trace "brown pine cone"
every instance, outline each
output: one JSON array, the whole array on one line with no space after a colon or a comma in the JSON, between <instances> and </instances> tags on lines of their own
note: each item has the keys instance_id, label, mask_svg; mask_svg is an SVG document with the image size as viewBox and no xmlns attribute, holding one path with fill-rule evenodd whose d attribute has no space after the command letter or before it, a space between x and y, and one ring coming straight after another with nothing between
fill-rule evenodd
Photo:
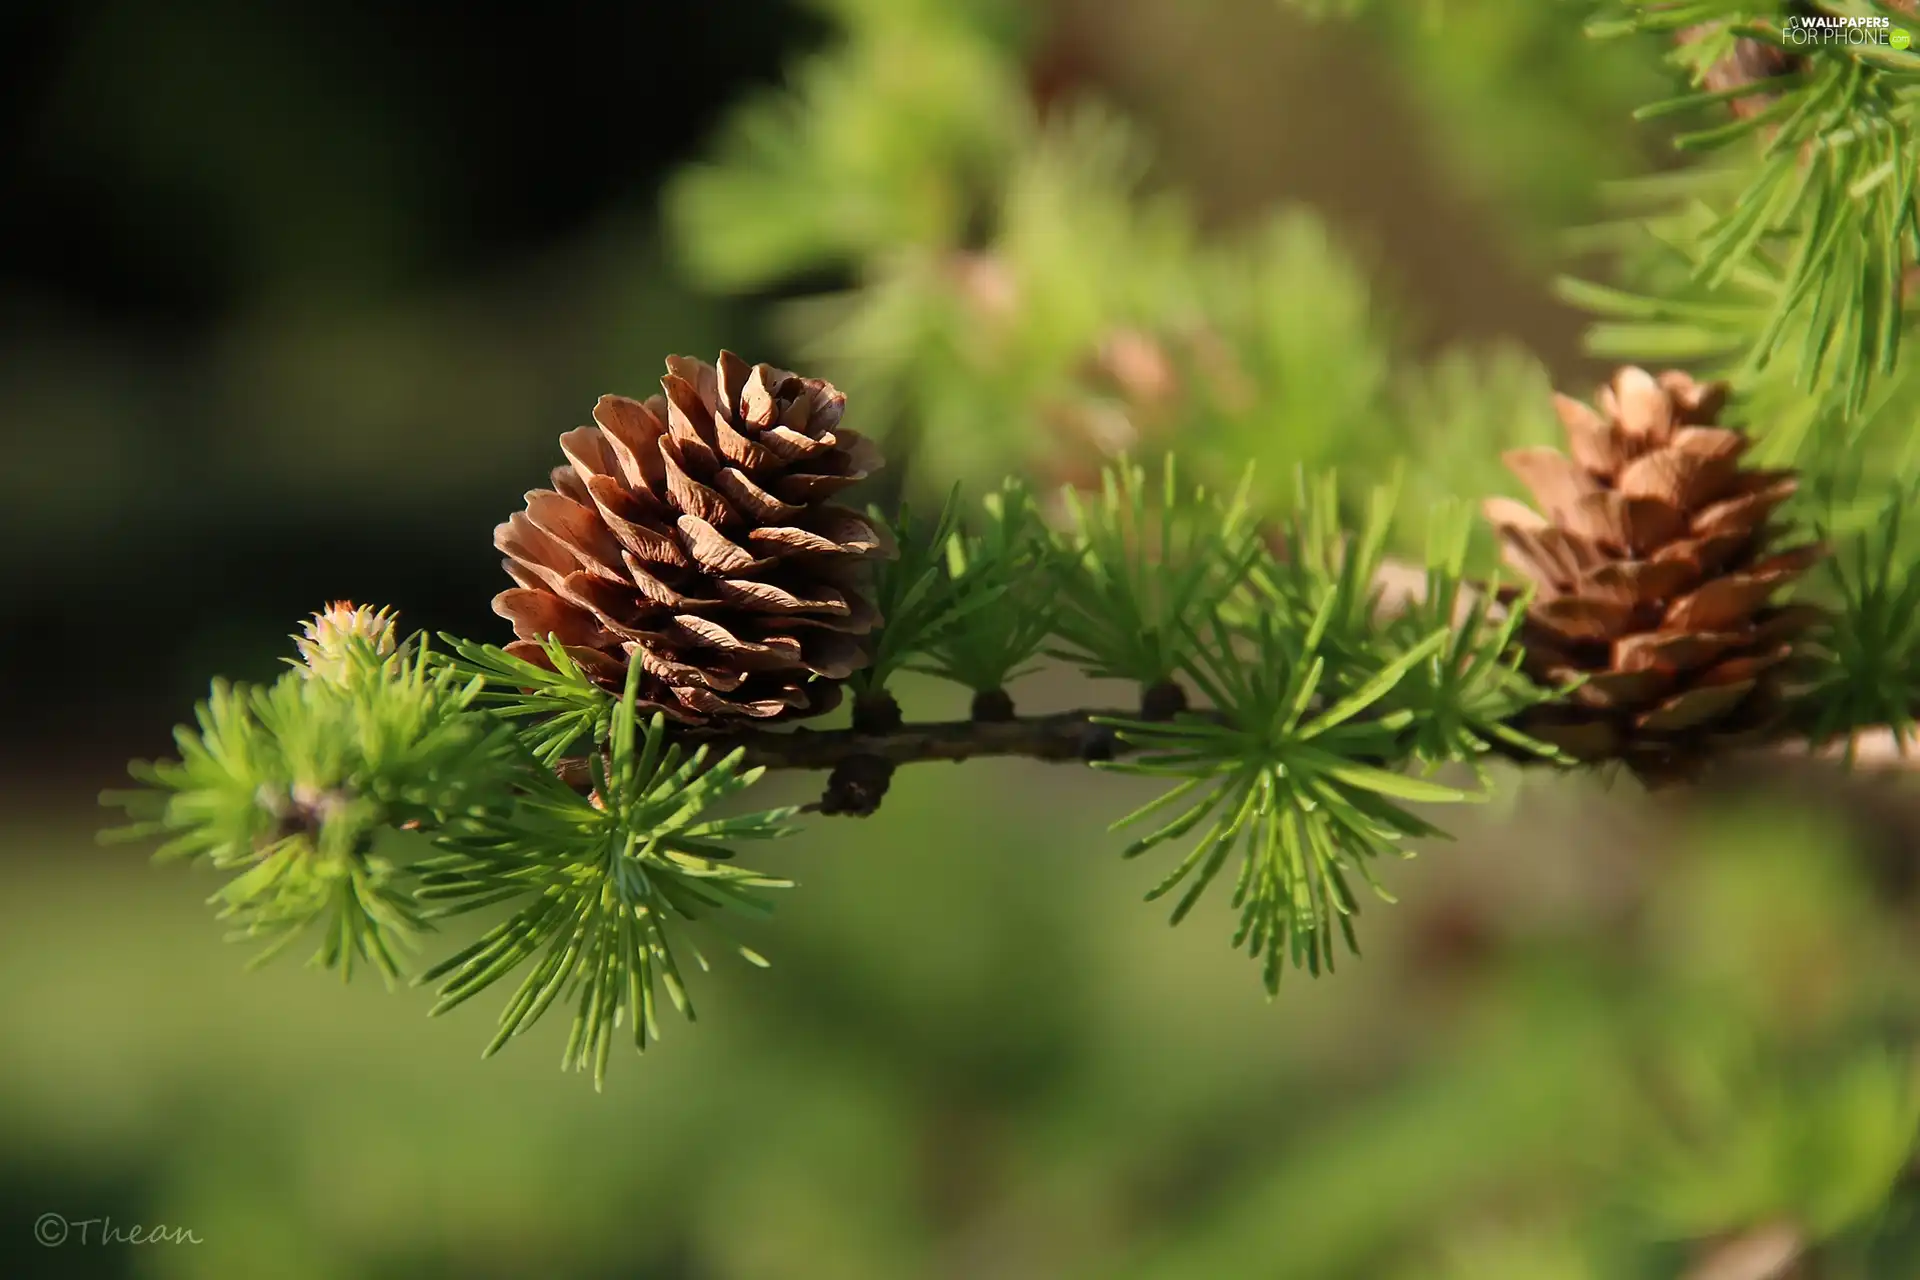
<instances>
[{"instance_id":1,"label":"brown pine cone","mask_svg":"<svg viewBox=\"0 0 1920 1280\"><path fill-rule=\"evenodd\" d=\"M539 640L551 634L595 681L615 692L623 688L629 663L641 664L640 704L691 725L732 718L794 718L825 712L839 701L839 682L868 663L863 638L881 621L870 596L870 561L895 554L889 534L861 513L827 500L881 464L876 448L840 425L846 397L830 384L721 352L717 368L697 359L669 356L662 391L644 403L610 394L598 400L594 422L559 437L570 464L552 471L552 488L528 492L526 509L495 529L495 542L516 585L492 602L519 636L507 652L549 666Z\"/></svg>"},{"instance_id":2,"label":"brown pine cone","mask_svg":"<svg viewBox=\"0 0 1920 1280\"><path fill-rule=\"evenodd\" d=\"M1632 367L1620 369L1598 395L1599 411L1565 396L1555 396L1573 457L1545 448L1512 451L1504 459L1531 491L1544 515L1508 498L1489 499L1484 510L1499 532L1506 562L1533 583L1537 591L1521 631L1527 674L1548 686L1588 678L1569 699L1537 709L1522 728L1583 760L1623 760L1649 781L1685 776L1713 750L1765 738L1777 725L1782 680L1800 634L1825 616L1817 607L1770 605L1773 594L1823 557L1817 543L1775 549L1771 515L1797 488L1793 472L1740 469L1747 436L1712 424L1725 397L1725 384L1703 385L1677 370L1655 376Z\"/></svg>"}]
</instances>

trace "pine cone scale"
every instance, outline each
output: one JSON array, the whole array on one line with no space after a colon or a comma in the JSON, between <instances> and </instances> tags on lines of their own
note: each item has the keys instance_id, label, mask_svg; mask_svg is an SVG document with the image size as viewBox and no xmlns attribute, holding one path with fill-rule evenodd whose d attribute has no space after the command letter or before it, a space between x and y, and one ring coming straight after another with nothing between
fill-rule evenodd
<instances>
[{"instance_id":1,"label":"pine cone scale","mask_svg":"<svg viewBox=\"0 0 1920 1280\"><path fill-rule=\"evenodd\" d=\"M829 384L723 353L716 366L684 357L669 358L660 396L647 401L603 395L593 409L593 422L559 437L568 465L554 469L552 489L529 492L525 509L495 530L514 587L493 602L519 637L508 651L544 664L541 638L554 637L601 684L617 689L637 665L645 702L692 724L733 717L761 719L819 713L838 701L837 682L866 664L863 637L880 621L870 597L870 562L893 554L890 538L864 515L826 500L863 479L879 464L877 450L854 431L836 432L845 398Z\"/></svg>"},{"instance_id":2,"label":"pine cone scale","mask_svg":"<svg viewBox=\"0 0 1920 1280\"><path fill-rule=\"evenodd\" d=\"M1756 686L1756 680L1748 679L1734 683L1718 685L1696 686L1665 701L1653 710L1636 715L1634 725L1645 733L1660 735L1678 734L1725 718L1738 708Z\"/></svg>"},{"instance_id":3,"label":"pine cone scale","mask_svg":"<svg viewBox=\"0 0 1920 1280\"><path fill-rule=\"evenodd\" d=\"M1622 638L1613 645L1612 660L1614 669L1629 672L1657 670L1678 674L1703 668L1740 643L1742 637L1730 634L1711 634L1644 633Z\"/></svg>"},{"instance_id":4,"label":"pine cone scale","mask_svg":"<svg viewBox=\"0 0 1920 1280\"><path fill-rule=\"evenodd\" d=\"M1662 670L1646 670L1635 672L1604 672L1592 676L1574 667L1562 664L1545 668L1556 681L1569 682L1586 674L1586 680L1572 695L1573 700L1583 706L1605 709L1627 704L1648 704L1669 694L1675 682L1675 673Z\"/></svg>"},{"instance_id":5,"label":"pine cone scale","mask_svg":"<svg viewBox=\"0 0 1920 1280\"><path fill-rule=\"evenodd\" d=\"M805 510L804 503L790 502L760 487L745 473L735 468L726 468L715 475L715 487L736 507L744 511L752 520L764 524L789 521L802 515Z\"/></svg>"}]
</instances>

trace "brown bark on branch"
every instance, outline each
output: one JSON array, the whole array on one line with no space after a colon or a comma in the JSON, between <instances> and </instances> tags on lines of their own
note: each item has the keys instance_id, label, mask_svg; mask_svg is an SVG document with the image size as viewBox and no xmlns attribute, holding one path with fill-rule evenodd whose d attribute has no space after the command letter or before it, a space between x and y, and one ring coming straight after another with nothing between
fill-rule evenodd
<instances>
[{"instance_id":1,"label":"brown bark on branch","mask_svg":"<svg viewBox=\"0 0 1920 1280\"><path fill-rule=\"evenodd\" d=\"M1095 719L1142 719L1139 709L1085 708L1030 717L909 723L884 731L792 729L690 730L676 734L676 740L688 746L706 746L715 758L742 749L742 767L778 770L833 771L855 762L876 762L892 768L911 764L1013 756L1045 762L1090 762L1121 757L1137 749ZM1896 771L1920 766L1920 744L1910 739L1904 756L1891 729L1867 729L1855 735L1855 769L1862 772ZM1845 741L1817 748L1797 739L1729 754L1723 764L1759 759L1790 765L1799 762L1837 762L1845 752ZM591 785L585 757L568 757L555 767L562 780L583 791ZM1495 746L1496 755L1522 763L1547 763L1535 757ZM1217 720L1216 712L1185 713Z\"/></svg>"},{"instance_id":2,"label":"brown bark on branch","mask_svg":"<svg viewBox=\"0 0 1920 1280\"><path fill-rule=\"evenodd\" d=\"M1055 762L1086 762L1122 754L1129 748L1104 727L1093 723L1094 718L1139 719L1139 711L1122 708L1088 708L1032 717L902 724L888 731L794 729L786 731L759 729L720 731L697 730L680 733L677 740L688 745L706 745L715 757L743 749L742 768L832 770L856 758L878 760L894 766L933 761L957 762L979 757L1016 757ZM587 785L585 758L568 758L558 766L563 779L576 786Z\"/></svg>"}]
</instances>

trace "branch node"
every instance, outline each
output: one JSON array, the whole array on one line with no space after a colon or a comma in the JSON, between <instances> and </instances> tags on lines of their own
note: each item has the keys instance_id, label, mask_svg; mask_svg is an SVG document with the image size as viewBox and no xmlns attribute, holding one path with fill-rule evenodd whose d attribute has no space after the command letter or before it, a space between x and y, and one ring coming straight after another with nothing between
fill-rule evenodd
<instances>
[{"instance_id":1,"label":"branch node","mask_svg":"<svg viewBox=\"0 0 1920 1280\"><path fill-rule=\"evenodd\" d=\"M883 689L861 693L855 697L852 707L851 726L856 733L865 735L886 734L899 729L904 721L899 705L892 695Z\"/></svg>"},{"instance_id":2,"label":"branch node","mask_svg":"<svg viewBox=\"0 0 1920 1280\"><path fill-rule=\"evenodd\" d=\"M870 816L877 811L889 787L895 766L884 758L866 754L850 756L833 769L817 810L824 815L862 817Z\"/></svg>"},{"instance_id":3,"label":"branch node","mask_svg":"<svg viewBox=\"0 0 1920 1280\"><path fill-rule=\"evenodd\" d=\"M998 687L975 692L971 706L971 719L978 723L991 723L1008 722L1015 719L1015 707L1010 695L1003 689Z\"/></svg>"},{"instance_id":4,"label":"branch node","mask_svg":"<svg viewBox=\"0 0 1920 1280\"><path fill-rule=\"evenodd\" d=\"M1118 736L1112 726L1087 724L1083 733L1079 754L1083 762L1090 763L1113 760L1118 752Z\"/></svg>"},{"instance_id":5,"label":"branch node","mask_svg":"<svg viewBox=\"0 0 1920 1280\"><path fill-rule=\"evenodd\" d=\"M1170 678L1142 687L1139 716L1143 721L1156 722L1170 721L1179 713L1187 709L1189 704L1185 689L1176 681Z\"/></svg>"}]
</instances>

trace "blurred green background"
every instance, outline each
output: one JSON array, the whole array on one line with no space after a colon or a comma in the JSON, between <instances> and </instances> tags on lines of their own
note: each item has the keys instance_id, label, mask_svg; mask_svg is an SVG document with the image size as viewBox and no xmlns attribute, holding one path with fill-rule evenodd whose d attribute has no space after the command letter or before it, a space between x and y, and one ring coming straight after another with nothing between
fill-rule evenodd
<instances>
[{"instance_id":1,"label":"blurred green background","mask_svg":"<svg viewBox=\"0 0 1920 1280\"><path fill-rule=\"evenodd\" d=\"M1920 1276L1920 1241L1901 1179L1915 1138L1915 840L1920 814L1900 785L1787 769L1655 801L1624 785L1502 775L1498 799L1389 876L1401 904L1368 906L1364 958L1265 1002L1216 899L1176 930L1138 900L1164 869L1118 862L1105 824L1145 797L1123 780L999 762L908 770L874 820L819 824L761 859L801 884L751 940L773 969L720 965L696 990L703 1018L615 1071L604 1096L557 1070L559 1026L482 1063L490 1013L478 1004L428 1024L423 993L329 982L287 960L249 975L202 903L214 882L94 845L95 797L132 756L157 756L210 675L269 677L299 616L335 595L397 606L410 624L499 639L491 533L602 391L645 394L664 354L733 348L867 384L912 498L1009 471L1084 474L1095 445L1028 447L1034 413L934 359L954 330L889 326L895 302L925 321L925 264L988 260L939 177L1003 171L1001 110L1049 119L1090 98L1130 128L1146 188L1179 200L1177 216L1123 189L1112 218L1059 214L1083 188L1021 151L993 253L1109 321L1153 323L1177 288L1142 285L1142 242L1176 258L1253 237L1257 392L1271 414L1190 444L1202 460L1335 463L1378 481L1395 451L1415 454L1407 512L1497 483L1492 441L1549 434L1548 382L1581 392L1602 370L1579 355L1580 318L1550 300L1562 229L1596 218L1599 183L1659 168L1662 142L1627 116L1669 84L1654 52L1582 42L1574 5L1449 5L1444 20L1311 25L1272 0L946 0L395 6L22 0L0 12L0 702L0 1275L221 1277L1261 1277L1516 1280L1682 1275L1707 1242L1778 1221L1829 1242L1831 1275ZM814 93L821 167L753 152L737 122L791 87ZM192 1229L199 1244L36 1244L43 1214ZM1098 696L1048 672L1015 691L1034 707ZM909 714L959 713L964 694L912 685Z\"/></svg>"}]
</instances>

